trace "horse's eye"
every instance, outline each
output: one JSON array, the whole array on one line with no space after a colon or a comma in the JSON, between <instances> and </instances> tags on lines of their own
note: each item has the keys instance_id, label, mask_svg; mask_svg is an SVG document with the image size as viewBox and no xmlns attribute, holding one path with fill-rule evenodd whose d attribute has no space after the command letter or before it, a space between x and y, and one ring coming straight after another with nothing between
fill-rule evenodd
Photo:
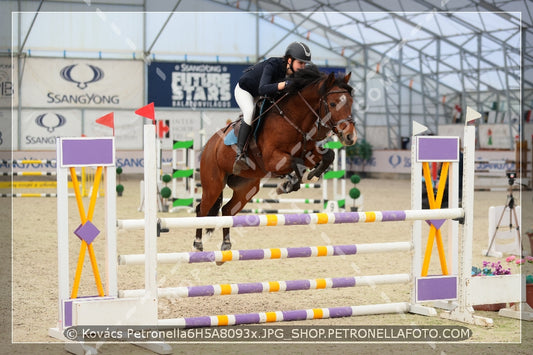
<instances>
[{"instance_id":1,"label":"horse's eye","mask_svg":"<svg viewBox=\"0 0 533 355\"><path fill-rule=\"evenodd\" d=\"M331 107L335 107L336 105L336 103L335 102L331 102L330 105Z\"/></svg>"}]
</instances>

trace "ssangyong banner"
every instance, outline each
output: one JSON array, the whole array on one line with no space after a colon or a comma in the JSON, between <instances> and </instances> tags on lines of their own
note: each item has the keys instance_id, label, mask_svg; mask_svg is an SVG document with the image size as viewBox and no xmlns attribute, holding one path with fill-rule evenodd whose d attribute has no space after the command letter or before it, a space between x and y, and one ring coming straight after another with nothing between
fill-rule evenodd
<instances>
[{"instance_id":1,"label":"ssangyong banner","mask_svg":"<svg viewBox=\"0 0 533 355\"><path fill-rule=\"evenodd\" d=\"M143 105L143 68L144 62L138 61L65 59L27 58L24 65L20 95L23 107L72 108L103 108L107 109L120 108L136 108Z\"/></svg>"},{"instance_id":2,"label":"ssangyong banner","mask_svg":"<svg viewBox=\"0 0 533 355\"><path fill-rule=\"evenodd\" d=\"M245 64L195 63L177 62L160 62L152 61L148 67L148 102L154 102L155 106L194 109L223 109L238 108L234 98L233 91L243 72L251 65ZM344 73L346 68L332 67L320 68L320 70L326 72Z\"/></svg>"},{"instance_id":3,"label":"ssangyong banner","mask_svg":"<svg viewBox=\"0 0 533 355\"><path fill-rule=\"evenodd\" d=\"M35 110L22 110L20 128L15 128L15 130L20 137L20 142L15 136L14 149L29 150L56 150L56 137L80 137L82 134L82 115L80 110L55 110L37 109Z\"/></svg>"}]
</instances>

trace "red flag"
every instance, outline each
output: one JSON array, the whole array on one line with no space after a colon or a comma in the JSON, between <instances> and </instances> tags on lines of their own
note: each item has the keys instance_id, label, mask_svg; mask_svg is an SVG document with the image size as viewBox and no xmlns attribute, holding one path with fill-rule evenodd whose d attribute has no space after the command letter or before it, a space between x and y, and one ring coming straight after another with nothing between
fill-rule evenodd
<instances>
[{"instance_id":1,"label":"red flag","mask_svg":"<svg viewBox=\"0 0 533 355\"><path fill-rule=\"evenodd\" d=\"M154 104L153 102L135 111L135 113L141 116L149 119L154 120L154 125L155 123L155 117L154 108Z\"/></svg>"},{"instance_id":2,"label":"red flag","mask_svg":"<svg viewBox=\"0 0 533 355\"><path fill-rule=\"evenodd\" d=\"M159 138L163 138L168 131L169 133L169 128L165 123L163 120L159 120L161 121L158 121L158 127L157 129Z\"/></svg>"},{"instance_id":3,"label":"red flag","mask_svg":"<svg viewBox=\"0 0 533 355\"><path fill-rule=\"evenodd\" d=\"M115 113L111 112L97 119L96 118L96 123L102 124L103 125L114 129L114 114Z\"/></svg>"}]
</instances>

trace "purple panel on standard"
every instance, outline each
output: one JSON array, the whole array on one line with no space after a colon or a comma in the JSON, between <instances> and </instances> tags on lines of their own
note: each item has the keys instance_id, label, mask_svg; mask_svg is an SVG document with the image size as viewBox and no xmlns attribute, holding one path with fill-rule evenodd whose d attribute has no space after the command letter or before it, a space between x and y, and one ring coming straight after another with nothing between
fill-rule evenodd
<instances>
[{"instance_id":1,"label":"purple panel on standard","mask_svg":"<svg viewBox=\"0 0 533 355\"><path fill-rule=\"evenodd\" d=\"M335 223L357 223L359 220L359 214L355 212L342 212L338 213L334 213L335 219Z\"/></svg>"},{"instance_id":2,"label":"purple panel on standard","mask_svg":"<svg viewBox=\"0 0 533 355\"><path fill-rule=\"evenodd\" d=\"M192 286L187 288L188 290L188 297L214 296L214 287L211 285L208 286Z\"/></svg>"},{"instance_id":3,"label":"purple panel on standard","mask_svg":"<svg viewBox=\"0 0 533 355\"><path fill-rule=\"evenodd\" d=\"M260 323L260 318L259 313L250 313L246 314L236 314L235 317L235 324L253 324Z\"/></svg>"},{"instance_id":4,"label":"purple panel on standard","mask_svg":"<svg viewBox=\"0 0 533 355\"><path fill-rule=\"evenodd\" d=\"M283 317L284 320L289 321L302 320L306 320L307 318L307 314L306 310L296 310L292 311L282 311Z\"/></svg>"},{"instance_id":5,"label":"purple panel on standard","mask_svg":"<svg viewBox=\"0 0 533 355\"><path fill-rule=\"evenodd\" d=\"M406 215L405 211L383 211L382 214L382 221L403 221L406 219Z\"/></svg>"},{"instance_id":6,"label":"purple panel on standard","mask_svg":"<svg viewBox=\"0 0 533 355\"><path fill-rule=\"evenodd\" d=\"M345 287L351 287L355 286L356 282L354 277L346 277L344 278L333 278L332 281L332 288Z\"/></svg>"},{"instance_id":7,"label":"purple panel on standard","mask_svg":"<svg viewBox=\"0 0 533 355\"><path fill-rule=\"evenodd\" d=\"M437 277L429 277L417 278L417 300L419 301L447 300L457 299L457 276L439 276Z\"/></svg>"},{"instance_id":8,"label":"purple panel on standard","mask_svg":"<svg viewBox=\"0 0 533 355\"><path fill-rule=\"evenodd\" d=\"M334 254L335 255L355 255L357 252L357 246L355 245L342 245L338 246L333 246Z\"/></svg>"},{"instance_id":9,"label":"purple panel on standard","mask_svg":"<svg viewBox=\"0 0 533 355\"><path fill-rule=\"evenodd\" d=\"M81 240L83 240L89 245L90 245L98 235L100 232L97 228L91 221L87 220L85 224L80 224L73 233Z\"/></svg>"},{"instance_id":10,"label":"purple panel on standard","mask_svg":"<svg viewBox=\"0 0 533 355\"><path fill-rule=\"evenodd\" d=\"M64 305L63 303L64 308L64 312L63 327L68 327L72 326L72 300L68 300L70 301L64 301Z\"/></svg>"},{"instance_id":11,"label":"purple panel on standard","mask_svg":"<svg viewBox=\"0 0 533 355\"><path fill-rule=\"evenodd\" d=\"M260 220L258 215L240 215L238 216L234 216L233 219L233 227L252 226L259 226L260 222Z\"/></svg>"},{"instance_id":12,"label":"purple panel on standard","mask_svg":"<svg viewBox=\"0 0 533 355\"><path fill-rule=\"evenodd\" d=\"M114 138L92 138L90 139L61 139L61 156L60 167L91 166L114 166L115 162L114 156L115 152L114 147Z\"/></svg>"},{"instance_id":13,"label":"purple panel on standard","mask_svg":"<svg viewBox=\"0 0 533 355\"><path fill-rule=\"evenodd\" d=\"M254 250L240 250L239 253L239 260L261 260L265 258L264 254L264 250L260 249L256 249Z\"/></svg>"},{"instance_id":14,"label":"purple panel on standard","mask_svg":"<svg viewBox=\"0 0 533 355\"><path fill-rule=\"evenodd\" d=\"M285 224L283 225L305 225L310 224L311 220L310 216L307 214L288 214L286 215L285 216Z\"/></svg>"},{"instance_id":15,"label":"purple panel on standard","mask_svg":"<svg viewBox=\"0 0 533 355\"><path fill-rule=\"evenodd\" d=\"M192 252L190 253L189 254L189 263L210 262L215 261L215 256L214 252Z\"/></svg>"},{"instance_id":16,"label":"purple panel on standard","mask_svg":"<svg viewBox=\"0 0 533 355\"><path fill-rule=\"evenodd\" d=\"M288 258L305 257L310 257L312 254L311 248L307 247L296 247L294 248L287 248L287 254Z\"/></svg>"},{"instance_id":17,"label":"purple panel on standard","mask_svg":"<svg viewBox=\"0 0 533 355\"><path fill-rule=\"evenodd\" d=\"M459 137L417 137L418 144L417 157L417 162L433 162L442 161L455 162L459 161Z\"/></svg>"}]
</instances>

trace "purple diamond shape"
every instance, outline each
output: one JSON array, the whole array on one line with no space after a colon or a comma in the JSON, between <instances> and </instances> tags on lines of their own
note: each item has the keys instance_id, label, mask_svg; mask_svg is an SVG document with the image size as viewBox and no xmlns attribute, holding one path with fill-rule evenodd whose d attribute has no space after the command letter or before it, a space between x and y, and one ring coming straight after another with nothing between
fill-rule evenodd
<instances>
[{"instance_id":1,"label":"purple diamond shape","mask_svg":"<svg viewBox=\"0 0 533 355\"><path fill-rule=\"evenodd\" d=\"M434 219L432 220L426 220L426 223L429 225L434 225L437 230L441 228L441 227L444 223L447 220L443 219Z\"/></svg>"},{"instance_id":2,"label":"purple diamond shape","mask_svg":"<svg viewBox=\"0 0 533 355\"><path fill-rule=\"evenodd\" d=\"M80 238L80 240L84 240L88 245L92 243L95 238L97 237L100 232L96 227L95 225L90 222L92 221L88 221L84 224L80 224L76 230L75 229L74 234Z\"/></svg>"}]
</instances>

